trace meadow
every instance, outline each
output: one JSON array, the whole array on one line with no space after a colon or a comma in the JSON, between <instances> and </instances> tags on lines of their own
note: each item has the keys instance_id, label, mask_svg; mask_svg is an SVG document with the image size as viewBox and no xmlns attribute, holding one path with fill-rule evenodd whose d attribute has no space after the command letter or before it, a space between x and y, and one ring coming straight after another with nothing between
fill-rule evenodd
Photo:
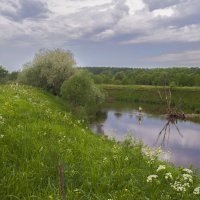
<instances>
[{"instance_id":1,"label":"meadow","mask_svg":"<svg viewBox=\"0 0 200 200\"><path fill-rule=\"evenodd\" d=\"M52 200L66 199L71 200L131 200L135 199L140 200L155 199L167 200L169 199L196 200L200 198L200 179L194 169L185 169L181 167L177 168L171 164L159 160L160 149L151 149L143 145L141 141L137 141L128 137L124 142L119 143L114 140L108 140L104 135L96 135L89 130L84 121L75 119L71 114L65 111L64 103L58 98L42 90L27 86L15 84L9 85L0 85L0 156L1 160L0 165L0 199L10 200L14 199L23 200L39 199L43 200L47 199ZM59 166L64 169L64 173L60 176L58 170ZM63 184L59 183L61 178L64 179ZM63 198L62 196L60 190L62 190Z\"/></svg>"}]
</instances>

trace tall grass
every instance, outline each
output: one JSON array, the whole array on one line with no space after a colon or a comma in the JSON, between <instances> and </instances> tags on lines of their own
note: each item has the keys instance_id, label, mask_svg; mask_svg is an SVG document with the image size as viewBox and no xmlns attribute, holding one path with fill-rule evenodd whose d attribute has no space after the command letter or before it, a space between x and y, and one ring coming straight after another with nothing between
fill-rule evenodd
<instances>
[{"instance_id":1,"label":"tall grass","mask_svg":"<svg viewBox=\"0 0 200 200\"><path fill-rule=\"evenodd\" d=\"M11 199L29 200L30 199L61 199L59 192L59 179L58 166L64 166L64 172L65 184L64 188L67 199L72 200L87 200L91 199L106 200L110 199L114 200L151 199L199 199L198 189L199 181L199 177L192 172L192 182L184 178L185 172L180 168L175 168L171 165L157 160L157 154L153 154L151 150L147 149L144 153L144 146L139 142L135 142L128 139L124 142L120 144L113 140L109 140L102 136L95 135L80 121L75 120L70 114L65 112L58 99L42 91L31 87L15 85L0 86L0 156L1 160L0 165L0 199L4 200ZM180 192L174 185L175 181L179 181L186 190ZM167 167L159 172L157 169L161 163ZM166 179L165 177L168 172L172 173L173 179ZM148 176L155 174L159 177L153 178ZM189 185L184 186L185 182Z\"/></svg>"}]
</instances>

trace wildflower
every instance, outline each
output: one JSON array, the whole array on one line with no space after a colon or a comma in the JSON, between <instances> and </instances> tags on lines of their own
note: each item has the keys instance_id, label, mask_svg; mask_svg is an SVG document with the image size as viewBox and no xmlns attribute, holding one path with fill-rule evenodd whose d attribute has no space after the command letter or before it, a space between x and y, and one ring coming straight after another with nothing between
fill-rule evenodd
<instances>
[{"instance_id":1,"label":"wildflower","mask_svg":"<svg viewBox=\"0 0 200 200\"><path fill-rule=\"evenodd\" d=\"M182 184L185 186L183 187L188 187L189 189L190 185L191 184L187 183Z\"/></svg>"},{"instance_id":2,"label":"wildflower","mask_svg":"<svg viewBox=\"0 0 200 200\"><path fill-rule=\"evenodd\" d=\"M150 147L146 146L148 147L143 148L143 152L147 157L151 157L152 156L152 152Z\"/></svg>"},{"instance_id":3,"label":"wildflower","mask_svg":"<svg viewBox=\"0 0 200 200\"><path fill-rule=\"evenodd\" d=\"M104 157L103 160L103 162L106 162L107 161L107 157Z\"/></svg>"},{"instance_id":4,"label":"wildflower","mask_svg":"<svg viewBox=\"0 0 200 200\"><path fill-rule=\"evenodd\" d=\"M186 188L184 184L183 186L182 183L178 181L174 181L176 182L174 184L170 184L173 189L178 192L186 192Z\"/></svg>"},{"instance_id":5,"label":"wildflower","mask_svg":"<svg viewBox=\"0 0 200 200\"><path fill-rule=\"evenodd\" d=\"M158 155L162 153L162 149L159 147L155 149L155 153Z\"/></svg>"},{"instance_id":6,"label":"wildflower","mask_svg":"<svg viewBox=\"0 0 200 200\"><path fill-rule=\"evenodd\" d=\"M164 165L159 165L158 169L156 171L158 172L162 170L165 170L166 168L166 166Z\"/></svg>"},{"instance_id":7,"label":"wildflower","mask_svg":"<svg viewBox=\"0 0 200 200\"><path fill-rule=\"evenodd\" d=\"M200 194L200 187L198 187L194 189L193 194L198 195Z\"/></svg>"},{"instance_id":8,"label":"wildflower","mask_svg":"<svg viewBox=\"0 0 200 200\"><path fill-rule=\"evenodd\" d=\"M182 175L184 180L185 181L193 182L193 177L189 174L184 174Z\"/></svg>"},{"instance_id":9,"label":"wildflower","mask_svg":"<svg viewBox=\"0 0 200 200\"><path fill-rule=\"evenodd\" d=\"M194 172L191 170L186 168L185 167L182 171L189 174L192 174Z\"/></svg>"},{"instance_id":10,"label":"wildflower","mask_svg":"<svg viewBox=\"0 0 200 200\"><path fill-rule=\"evenodd\" d=\"M127 161L129 160L128 156L126 156L124 160Z\"/></svg>"},{"instance_id":11,"label":"wildflower","mask_svg":"<svg viewBox=\"0 0 200 200\"><path fill-rule=\"evenodd\" d=\"M152 158L146 162L150 165L154 163L155 159L153 158Z\"/></svg>"},{"instance_id":12,"label":"wildflower","mask_svg":"<svg viewBox=\"0 0 200 200\"><path fill-rule=\"evenodd\" d=\"M156 175L149 175L147 178L147 182L152 182L153 180L158 178L158 176Z\"/></svg>"},{"instance_id":13,"label":"wildflower","mask_svg":"<svg viewBox=\"0 0 200 200\"><path fill-rule=\"evenodd\" d=\"M173 179L172 174L169 172L165 174L165 178L166 180L171 179Z\"/></svg>"},{"instance_id":14,"label":"wildflower","mask_svg":"<svg viewBox=\"0 0 200 200\"><path fill-rule=\"evenodd\" d=\"M0 138L3 138L5 136L2 134L1 133Z\"/></svg>"}]
</instances>

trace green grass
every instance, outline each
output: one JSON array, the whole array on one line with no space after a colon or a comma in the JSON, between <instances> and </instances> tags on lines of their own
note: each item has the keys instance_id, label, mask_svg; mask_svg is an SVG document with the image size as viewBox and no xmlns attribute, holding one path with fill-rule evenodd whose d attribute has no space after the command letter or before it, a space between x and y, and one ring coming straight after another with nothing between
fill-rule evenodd
<instances>
[{"instance_id":1,"label":"green grass","mask_svg":"<svg viewBox=\"0 0 200 200\"><path fill-rule=\"evenodd\" d=\"M11 199L27 200L32 199L39 199L43 200L48 199L61 199L59 192L59 184L58 165L64 166L65 184L65 192L68 200L88 200L92 199L99 200L106 200L110 199L115 200L176 199L199 199L200 196L193 194L194 188L199 186L199 177L192 173L193 182L189 183L189 187L184 186L185 192L177 191L170 184L174 184L175 181L179 181L183 185L189 181L183 179L183 172L181 168L176 168L165 162L166 169L157 172L156 170L161 162L157 160L157 155L150 155L150 151L144 155L142 143L127 140L121 144L113 140L109 140L102 136L95 135L80 121L75 120L70 114L65 112L60 100L40 90L31 87L15 85L5 85L0 87L0 156L1 160L0 165L0 199L4 200ZM159 177L152 182L147 182L147 177L152 174L157 174ZM171 172L174 180L165 180L165 172Z\"/></svg>"},{"instance_id":2,"label":"green grass","mask_svg":"<svg viewBox=\"0 0 200 200\"><path fill-rule=\"evenodd\" d=\"M159 89L163 94L163 87L161 86L156 86L158 87L153 86L131 85L99 85L99 87L103 88L107 94L109 99L117 101L127 102L155 104L161 105L162 103L159 96L158 91ZM176 105L176 107L185 112L192 113L200 113L200 87L174 87L171 89L172 97L172 105ZM165 97L164 93L162 97Z\"/></svg>"}]
</instances>

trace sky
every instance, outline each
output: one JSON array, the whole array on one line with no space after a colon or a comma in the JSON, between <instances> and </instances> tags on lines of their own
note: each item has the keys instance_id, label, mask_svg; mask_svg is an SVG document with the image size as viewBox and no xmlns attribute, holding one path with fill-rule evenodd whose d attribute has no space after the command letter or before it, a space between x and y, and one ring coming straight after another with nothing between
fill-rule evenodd
<instances>
[{"instance_id":1,"label":"sky","mask_svg":"<svg viewBox=\"0 0 200 200\"><path fill-rule=\"evenodd\" d=\"M78 66L102 66L125 67L162 67L183 66L196 67L200 66L200 0L58 0L0 0L0 65L4 66L10 71L18 70L22 69L23 65L33 59L35 54L41 49L49 49L60 48L65 50L69 50L73 53Z\"/></svg>"}]
</instances>

